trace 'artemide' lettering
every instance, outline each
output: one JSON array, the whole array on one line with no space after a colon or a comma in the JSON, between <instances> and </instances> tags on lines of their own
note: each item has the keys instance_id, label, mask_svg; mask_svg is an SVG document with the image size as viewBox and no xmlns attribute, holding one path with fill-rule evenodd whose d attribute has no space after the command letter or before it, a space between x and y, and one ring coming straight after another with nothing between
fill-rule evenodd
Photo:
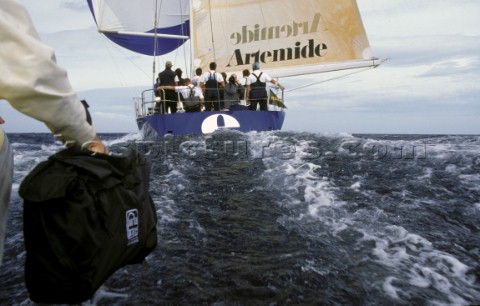
<instances>
[{"instance_id":1,"label":"'artemide' lettering","mask_svg":"<svg viewBox=\"0 0 480 306\"><path fill-rule=\"evenodd\" d=\"M253 53L242 53L242 49L236 49L231 57L227 67L249 65L255 62L264 63L281 62L285 61L318 57L324 57L327 53L327 45L323 43L316 44L314 39L310 39L307 45L302 46L301 42L296 42L295 47L278 49L269 51L265 51L259 50Z\"/></svg>"},{"instance_id":2,"label":"'artemide' lettering","mask_svg":"<svg viewBox=\"0 0 480 306\"><path fill-rule=\"evenodd\" d=\"M316 13L312 21L298 22L293 21L292 24L260 28L259 24L254 25L253 29L249 29L248 25L242 26L241 32L235 32L230 35L231 43L235 45L244 44L260 41L293 37L300 35L316 33L320 30L318 28L320 23L321 15L320 13Z\"/></svg>"}]
</instances>

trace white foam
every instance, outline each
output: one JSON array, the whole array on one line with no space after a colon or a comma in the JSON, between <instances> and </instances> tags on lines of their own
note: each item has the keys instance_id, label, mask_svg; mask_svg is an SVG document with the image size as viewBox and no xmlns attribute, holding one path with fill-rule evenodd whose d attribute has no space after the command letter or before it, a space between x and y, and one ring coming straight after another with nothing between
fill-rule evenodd
<instances>
[{"instance_id":1,"label":"white foam","mask_svg":"<svg viewBox=\"0 0 480 306\"><path fill-rule=\"evenodd\" d=\"M80 305L85 306L94 306L96 305L104 299L126 299L128 296L128 294L112 292L113 291L107 291L107 289L105 286L101 286L95 293L93 297L87 301L84 302Z\"/></svg>"},{"instance_id":2,"label":"white foam","mask_svg":"<svg viewBox=\"0 0 480 306\"><path fill-rule=\"evenodd\" d=\"M411 274L409 279L409 283L414 286L421 288L427 288L432 284L425 277L424 273L419 273L422 269L421 267L416 264L414 264L414 269L412 269Z\"/></svg>"},{"instance_id":3,"label":"white foam","mask_svg":"<svg viewBox=\"0 0 480 306\"><path fill-rule=\"evenodd\" d=\"M428 167L426 167L423 169L423 173L425 173L417 179L421 180L425 180L427 181L431 180L433 172L433 169Z\"/></svg>"},{"instance_id":4,"label":"white foam","mask_svg":"<svg viewBox=\"0 0 480 306\"><path fill-rule=\"evenodd\" d=\"M262 159L266 167L264 178L270 182L269 189L282 194L282 202L278 205L295 205L296 215L285 217L298 223L307 220L316 221L332 235L337 235L343 231L352 229L364 235L356 243L374 241L374 246L371 250L378 264L382 265L387 273L380 283L385 294L400 301L408 300L411 286L440 292L438 299L432 298L430 304L441 304L446 301L455 304L468 304L468 300L478 300L480 296L475 278L468 273L471 268L451 254L439 250L426 238L401 226L384 224L385 220L391 220L392 216L376 207L359 208L353 213L345 209L347 203L338 198L336 194L343 186L337 187L331 178L326 177L321 165L309 163L308 158L310 153L316 149L309 141L291 139L296 149L290 159L282 159L272 154ZM439 159L445 172L459 177L459 181L473 188L480 186L480 174L472 174L469 162L459 163L448 163L442 158L450 158L457 153L454 146L441 144L432 148L428 146L421 156L416 156L414 151L398 154L389 158L405 158L409 160L429 158ZM424 141L410 142L389 140L385 141L341 139L342 143L335 154L355 154L356 150L348 150L349 144L363 143L363 150L376 158L380 158L380 152L372 152L371 147L375 145L385 145L392 148L408 148L422 145ZM256 135L250 140L260 147L262 143L272 143L276 141L276 134ZM428 184L434 174L433 168L422 164L419 179ZM360 192L364 182L364 176L352 177L348 192ZM313 261L302 265L302 270L317 272L318 267ZM400 192L403 197L409 197L411 191L405 189ZM438 204L433 200L424 198L421 203ZM480 201L473 206L480 211ZM471 171L467 174L461 174L467 169ZM369 242L360 244L368 247ZM443 170L435 167L436 171ZM368 213L368 220L364 215Z\"/></svg>"},{"instance_id":5,"label":"white foam","mask_svg":"<svg viewBox=\"0 0 480 306\"><path fill-rule=\"evenodd\" d=\"M476 282L475 277L467 275L470 268L452 255L442 251L435 249L431 242L420 236L409 232L404 227L394 226L386 226L384 232L364 233L363 240L371 240L375 241L375 247L371 253L378 258L378 262L391 270L392 275L386 277L383 285L383 289L386 294L396 299L401 299L403 294L398 287L403 287L407 284L421 288L433 288L444 294L452 304L469 304L463 297L469 295L478 297L476 290ZM457 294L459 286L463 292L462 296ZM432 304L441 304L442 302L436 300L432 300ZM394 286L393 282L398 283L398 286Z\"/></svg>"},{"instance_id":6,"label":"white foam","mask_svg":"<svg viewBox=\"0 0 480 306\"><path fill-rule=\"evenodd\" d=\"M396 281L396 278L394 277L388 277L384 282L382 287L386 294L395 299L399 299L399 295L398 295L397 291L401 290L397 288L392 284L395 279Z\"/></svg>"},{"instance_id":7,"label":"white foam","mask_svg":"<svg viewBox=\"0 0 480 306\"><path fill-rule=\"evenodd\" d=\"M135 132L137 133L132 133L128 134L116 139L105 141L106 140L102 140L107 147L115 144L122 143L126 143L130 141L141 141L142 139L141 133L139 132Z\"/></svg>"},{"instance_id":8,"label":"white foam","mask_svg":"<svg viewBox=\"0 0 480 306\"><path fill-rule=\"evenodd\" d=\"M356 182L350 186L350 188L355 190L359 190L361 186L361 182Z\"/></svg>"},{"instance_id":9,"label":"white foam","mask_svg":"<svg viewBox=\"0 0 480 306\"><path fill-rule=\"evenodd\" d=\"M461 183L465 185L465 187L467 187L473 190L478 191L480 190L480 174L476 173L478 174L463 174L458 176L458 179L459 177Z\"/></svg>"},{"instance_id":10,"label":"white foam","mask_svg":"<svg viewBox=\"0 0 480 306\"><path fill-rule=\"evenodd\" d=\"M450 164L448 164L445 169L446 172L448 172L452 174L456 174L458 173L458 169L456 165Z\"/></svg>"},{"instance_id":11,"label":"white foam","mask_svg":"<svg viewBox=\"0 0 480 306\"><path fill-rule=\"evenodd\" d=\"M267 154L262 160L266 167L263 177L269 182L269 188L282 194L282 201L279 205L301 206L302 209L296 209L298 215L288 217L299 221L306 218L316 220L324 226L329 228L330 233L336 235L354 225L354 223L342 207L345 203L336 199L335 192L337 188L328 177L320 175L322 166L308 161L312 158L312 152L316 152L317 148L317 143L311 140L295 139L291 139L290 145L295 147L294 153L288 159L282 158L282 154ZM266 135L255 134L251 138L251 142L255 144L275 143L278 140L276 135L267 133ZM334 137L338 138L338 134Z\"/></svg>"},{"instance_id":12,"label":"white foam","mask_svg":"<svg viewBox=\"0 0 480 306\"><path fill-rule=\"evenodd\" d=\"M323 276L327 275L331 272L330 271L326 266L321 264L317 264L314 260L306 260L305 263L301 267L302 272L313 272Z\"/></svg>"}]
</instances>

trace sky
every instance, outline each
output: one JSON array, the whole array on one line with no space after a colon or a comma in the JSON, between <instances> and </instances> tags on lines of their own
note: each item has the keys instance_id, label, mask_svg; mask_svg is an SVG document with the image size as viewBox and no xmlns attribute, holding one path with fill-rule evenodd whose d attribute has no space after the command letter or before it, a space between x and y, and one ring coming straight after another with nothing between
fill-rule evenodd
<instances>
[{"instance_id":1,"label":"sky","mask_svg":"<svg viewBox=\"0 0 480 306\"><path fill-rule=\"evenodd\" d=\"M280 83L290 91L286 93L285 101L288 107L283 130L289 131L323 133L427 134L480 134L480 0L357 0L370 43L376 57L389 59L378 68L350 75L317 75L280 79ZM98 33L85 0L20 0L29 12L42 40L55 50L58 63L67 70L70 81L80 98L87 100L98 132L108 132L137 133L132 99L152 83L152 58L136 54L116 46ZM44 124L19 113L4 101L0 101L0 115L7 121L3 127L7 132L49 132ZM178 51L170 54L164 60L183 61ZM295 89L301 85L317 84L301 89Z\"/></svg>"}]
</instances>

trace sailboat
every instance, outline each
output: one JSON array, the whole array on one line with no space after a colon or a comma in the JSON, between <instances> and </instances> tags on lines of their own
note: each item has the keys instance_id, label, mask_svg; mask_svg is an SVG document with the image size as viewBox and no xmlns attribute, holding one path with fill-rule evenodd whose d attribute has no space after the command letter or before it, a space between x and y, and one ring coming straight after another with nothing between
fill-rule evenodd
<instances>
[{"instance_id":1,"label":"sailboat","mask_svg":"<svg viewBox=\"0 0 480 306\"><path fill-rule=\"evenodd\" d=\"M260 63L263 72L275 79L303 75L379 66L384 60L374 57L363 25L356 0L299 0L295 1L273 0L146 0L139 1L123 0L87 0L99 31L112 41L122 47L147 56L160 57L181 48L187 50L186 57L189 63L186 69L189 74L199 67L205 72L209 70L209 63L216 62L218 71L241 76L244 69L252 69L253 63ZM176 113L167 113L156 108L159 98L155 96L153 85L143 91L135 103L137 124L144 137L169 135L207 134L223 128L238 130L243 132L281 130L285 117L284 93L275 87L267 89L280 103L272 103L265 111L224 110L218 111L182 112L181 102Z\"/></svg>"}]
</instances>

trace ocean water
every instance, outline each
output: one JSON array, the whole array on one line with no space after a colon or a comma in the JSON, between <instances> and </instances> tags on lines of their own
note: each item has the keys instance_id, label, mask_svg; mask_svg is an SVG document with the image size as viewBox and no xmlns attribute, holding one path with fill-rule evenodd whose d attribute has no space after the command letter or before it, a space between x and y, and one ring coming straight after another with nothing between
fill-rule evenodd
<instances>
[{"instance_id":1,"label":"ocean water","mask_svg":"<svg viewBox=\"0 0 480 306\"><path fill-rule=\"evenodd\" d=\"M113 152L127 146L134 146L148 158L152 165L150 188L157 209L159 244L144 263L123 268L110 277L88 304L94 305L471 305L480 303L480 136L319 134L288 132L253 133L220 132L209 136L171 137L143 142L137 134L109 134L101 135ZM23 280L24 249L22 227L22 201L17 194L21 181L34 166L62 148L49 134L9 134L15 154L15 172L4 263L0 268L0 305L31 305Z\"/></svg>"}]
</instances>

